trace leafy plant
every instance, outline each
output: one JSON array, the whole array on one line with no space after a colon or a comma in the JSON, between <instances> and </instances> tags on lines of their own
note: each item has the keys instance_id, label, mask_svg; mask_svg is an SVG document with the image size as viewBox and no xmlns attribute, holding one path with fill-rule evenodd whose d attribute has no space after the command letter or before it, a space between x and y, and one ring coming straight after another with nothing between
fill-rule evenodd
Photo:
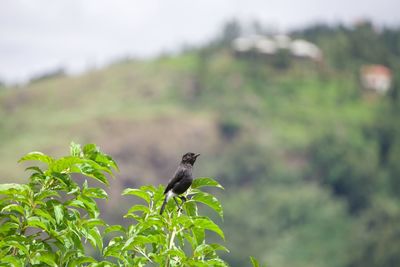
<instances>
[{"instance_id":1,"label":"leafy plant","mask_svg":"<svg viewBox=\"0 0 400 267\"><path fill-rule=\"evenodd\" d=\"M29 153L20 159L20 161L38 161L43 163L46 168L35 166L28 167L27 170L32 172L28 184L0 184L0 193L2 197L0 201L0 262L12 266L40 265L59 266L74 266L97 261L87 255L84 244L88 241L93 247L103 251L103 241L99 226L106 226L105 222L99 218L99 209L95 199L107 199L107 193L101 188L90 188L86 180L81 187L73 178L73 174L80 174L94 179L103 184L108 184L107 174L112 175L112 170L117 168L116 163L108 156L99 151L95 145L91 144L87 145L82 148L77 144L71 143L71 155L57 159L39 152Z\"/></svg>"},{"instance_id":2,"label":"leafy plant","mask_svg":"<svg viewBox=\"0 0 400 267\"><path fill-rule=\"evenodd\" d=\"M228 266L218 255L216 251L229 251L223 245L215 243L207 243L206 234L212 231L224 240L224 234L220 227L208 217L200 216L197 207L199 203L205 204L222 217L223 211L220 203L212 194L202 191L203 187L223 188L220 184L211 178L196 178L186 194L188 200L177 210L176 205L169 204L163 216L158 215L163 197L163 186L143 186L138 189L125 189L122 195L132 195L141 199L143 203L132 206L124 217L132 219L132 224L126 228L120 225L109 225L101 219L96 199L107 199L107 193L103 188L89 186L86 180L81 185L76 181L77 175L91 178L108 186L108 176L113 176L113 171L118 169L117 165L111 157L103 153L93 143L83 146L71 143L71 155L56 159L39 152L33 152L22 157L20 161L40 161L44 167L31 166L26 169L31 172L29 184L0 184L0 266ZM96 258L89 253L86 243L90 244L97 254ZM256 261L252 259L253 266L257 266Z\"/></svg>"}]
</instances>

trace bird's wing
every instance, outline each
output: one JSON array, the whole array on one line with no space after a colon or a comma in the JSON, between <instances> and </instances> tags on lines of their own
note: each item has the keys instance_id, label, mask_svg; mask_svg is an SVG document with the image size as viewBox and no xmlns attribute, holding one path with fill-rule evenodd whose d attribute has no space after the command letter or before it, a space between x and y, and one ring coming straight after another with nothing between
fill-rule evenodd
<instances>
[{"instance_id":1,"label":"bird's wing","mask_svg":"<svg viewBox=\"0 0 400 267\"><path fill-rule=\"evenodd\" d=\"M166 188L165 189L164 194L165 194L173 188L175 184L179 182L184 176L185 174L185 170L182 168L178 167L178 168L175 173L173 177L169 182Z\"/></svg>"}]
</instances>

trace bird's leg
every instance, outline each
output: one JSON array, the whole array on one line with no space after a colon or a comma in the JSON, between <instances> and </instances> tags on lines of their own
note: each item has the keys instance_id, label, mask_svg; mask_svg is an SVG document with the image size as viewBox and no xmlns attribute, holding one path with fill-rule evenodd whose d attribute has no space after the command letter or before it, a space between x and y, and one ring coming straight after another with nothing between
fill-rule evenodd
<instances>
[{"instance_id":1,"label":"bird's leg","mask_svg":"<svg viewBox=\"0 0 400 267\"><path fill-rule=\"evenodd\" d=\"M174 198L173 198L178 208L178 213L181 208L175 196Z\"/></svg>"},{"instance_id":2,"label":"bird's leg","mask_svg":"<svg viewBox=\"0 0 400 267\"><path fill-rule=\"evenodd\" d=\"M186 201L187 200L186 197L182 196L178 196L181 200L182 202L180 206L179 204L179 209L177 210L182 210L183 205Z\"/></svg>"},{"instance_id":3,"label":"bird's leg","mask_svg":"<svg viewBox=\"0 0 400 267\"><path fill-rule=\"evenodd\" d=\"M175 196L173 198L175 202L178 207L180 206Z\"/></svg>"},{"instance_id":4,"label":"bird's leg","mask_svg":"<svg viewBox=\"0 0 400 267\"><path fill-rule=\"evenodd\" d=\"M182 201L182 202L180 205L178 202L175 196L174 199L174 200L176 204L178 207L178 211L183 209L182 208L182 207L184 203L186 200L187 199L183 196L178 196Z\"/></svg>"}]
</instances>

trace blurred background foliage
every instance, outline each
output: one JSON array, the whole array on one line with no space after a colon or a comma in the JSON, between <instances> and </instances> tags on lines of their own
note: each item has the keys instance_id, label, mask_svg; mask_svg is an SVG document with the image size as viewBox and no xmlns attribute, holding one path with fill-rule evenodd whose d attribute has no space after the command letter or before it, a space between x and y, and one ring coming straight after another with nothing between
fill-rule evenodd
<instances>
[{"instance_id":1,"label":"blurred background foliage","mask_svg":"<svg viewBox=\"0 0 400 267\"><path fill-rule=\"evenodd\" d=\"M187 47L177 55L163 55L151 60L122 59L103 69L91 71L78 77L70 77L60 70L41 76L24 86L0 86L0 162L1 182L22 181L23 166L16 166L17 159L26 152L37 150L57 155L65 153L62 148L71 141L96 143L116 159L121 169L118 179L112 181L110 202L100 204L112 224L116 214L123 214L130 203L124 203L120 197L123 187L147 184L167 183L180 156L189 150L203 154L195 168L195 175L215 177L227 189L218 195L225 209L225 216L222 223L231 252L223 257L234 266L246 266L250 254L273 266L400 266L400 115L400 28L376 29L372 23L366 22L351 27L340 25L331 26L320 24L291 32L290 36L313 42L323 51L323 62L298 61L283 53L269 61L258 57L236 58L231 49L231 41L243 33L239 22L232 20L225 25L218 36L202 47ZM384 64L393 71L393 86L386 96L363 92L359 79L359 70L363 64ZM267 34L262 25L255 22L253 32Z\"/></svg>"}]
</instances>

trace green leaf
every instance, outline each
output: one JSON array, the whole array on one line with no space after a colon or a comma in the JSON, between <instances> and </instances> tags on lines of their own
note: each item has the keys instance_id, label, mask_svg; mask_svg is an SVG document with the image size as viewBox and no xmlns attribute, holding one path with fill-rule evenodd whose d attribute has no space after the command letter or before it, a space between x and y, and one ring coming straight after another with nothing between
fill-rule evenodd
<instances>
[{"instance_id":1,"label":"green leaf","mask_svg":"<svg viewBox=\"0 0 400 267\"><path fill-rule=\"evenodd\" d=\"M125 231L126 231L124 227L120 225L110 225L112 226L108 226L104 231L104 235L105 234L112 232L120 232L125 233Z\"/></svg>"},{"instance_id":2,"label":"green leaf","mask_svg":"<svg viewBox=\"0 0 400 267\"><path fill-rule=\"evenodd\" d=\"M208 206L218 213L222 218L223 216L223 211L222 206L218 200L217 198L210 194L203 192L198 192L198 193L194 195L191 199L195 201L200 202Z\"/></svg>"},{"instance_id":3,"label":"green leaf","mask_svg":"<svg viewBox=\"0 0 400 267\"><path fill-rule=\"evenodd\" d=\"M207 266L218 267L229 267L229 265L221 259L219 258L214 258L206 261L207 265Z\"/></svg>"},{"instance_id":4,"label":"green leaf","mask_svg":"<svg viewBox=\"0 0 400 267\"><path fill-rule=\"evenodd\" d=\"M30 166L32 167L28 167L24 170L26 171L31 170L41 174L43 174L43 172L39 167L35 166Z\"/></svg>"},{"instance_id":5,"label":"green leaf","mask_svg":"<svg viewBox=\"0 0 400 267\"><path fill-rule=\"evenodd\" d=\"M26 264L24 264L24 260L20 258L18 258L14 256L9 255L4 257L2 257L0 262L3 264L5 264L9 263L11 265L3 265L6 266L18 267L22 267Z\"/></svg>"},{"instance_id":6,"label":"green leaf","mask_svg":"<svg viewBox=\"0 0 400 267\"><path fill-rule=\"evenodd\" d=\"M117 267L122 265L117 265L111 262L107 261L103 261L99 262L94 262L87 266L90 267ZM120 260L124 261L125 265L123 266L128 266L128 262L126 262L124 258L120 257L123 258ZM142 266L141 264L140 266Z\"/></svg>"},{"instance_id":7,"label":"green leaf","mask_svg":"<svg viewBox=\"0 0 400 267\"><path fill-rule=\"evenodd\" d=\"M24 211L23 207L17 204L10 204L2 208L1 212L16 212L22 215L24 215Z\"/></svg>"},{"instance_id":8,"label":"green leaf","mask_svg":"<svg viewBox=\"0 0 400 267\"><path fill-rule=\"evenodd\" d=\"M176 219L171 222L173 222L173 226L178 226L180 228L182 225L185 228L192 228L194 225L194 219L196 218L192 218L183 214L180 214L182 215L176 218Z\"/></svg>"},{"instance_id":9,"label":"green leaf","mask_svg":"<svg viewBox=\"0 0 400 267\"><path fill-rule=\"evenodd\" d=\"M53 177L58 181L60 182L63 187L63 189L70 191L78 187L79 188L77 184L72 180L70 174L54 172L52 172L52 177Z\"/></svg>"},{"instance_id":10,"label":"green leaf","mask_svg":"<svg viewBox=\"0 0 400 267\"><path fill-rule=\"evenodd\" d=\"M194 179L192 184L191 187L195 189L195 188L206 187L204 186L213 187L217 187L223 189L224 189L218 182L211 178L203 177L199 178Z\"/></svg>"},{"instance_id":11,"label":"green leaf","mask_svg":"<svg viewBox=\"0 0 400 267\"><path fill-rule=\"evenodd\" d=\"M27 226L32 227L34 227L42 229L46 231L47 231L47 227L43 221L40 221L42 220L38 217L34 216L33 217L29 217L27 220Z\"/></svg>"},{"instance_id":12,"label":"green leaf","mask_svg":"<svg viewBox=\"0 0 400 267\"><path fill-rule=\"evenodd\" d=\"M35 160L40 161L45 163L50 164L53 162L53 159L47 155L44 154L40 152L30 152L18 160L18 162L26 161L31 160Z\"/></svg>"},{"instance_id":13,"label":"green leaf","mask_svg":"<svg viewBox=\"0 0 400 267\"><path fill-rule=\"evenodd\" d=\"M58 204L53 206L54 212L54 213L56 220L57 224L61 224L62 220L63 222L64 215L63 206L60 204Z\"/></svg>"},{"instance_id":14,"label":"green leaf","mask_svg":"<svg viewBox=\"0 0 400 267\"><path fill-rule=\"evenodd\" d=\"M148 195L154 195L154 193L158 190L152 185L143 185L145 186L141 186L140 189L141 191L145 191L146 192L150 194Z\"/></svg>"},{"instance_id":15,"label":"green leaf","mask_svg":"<svg viewBox=\"0 0 400 267\"><path fill-rule=\"evenodd\" d=\"M83 148L83 152L85 155L86 156L90 156L91 154L99 152L99 151L98 147L94 144L86 144Z\"/></svg>"},{"instance_id":16,"label":"green leaf","mask_svg":"<svg viewBox=\"0 0 400 267\"><path fill-rule=\"evenodd\" d=\"M13 235L11 236L6 237L2 240L9 246L14 247L19 249L23 254L28 255L29 255L29 251L27 246L25 245L29 242L27 242L27 238L25 236L21 236Z\"/></svg>"},{"instance_id":17,"label":"green leaf","mask_svg":"<svg viewBox=\"0 0 400 267\"><path fill-rule=\"evenodd\" d=\"M49 169L53 172L59 173L66 172L70 172L72 167L76 165L76 164L80 164L84 162L84 159L82 159L78 157L70 156L66 156L68 157L63 157L53 162L49 167Z\"/></svg>"},{"instance_id":18,"label":"green leaf","mask_svg":"<svg viewBox=\"0 0 400 267\"><path fill-rule=\"evenodd\" d=\"M14 222L19 224L20 222L20 218L13 214L8 214L5 216L7 216L10 221L10 222Z\"/></svg>"},{"instance_id":19,"label":"green leaf","mask_svg":"<svg viewBox=\"0 0 400 267\"><path fill-rule=\"evenodd\" d=\"M120 236L118 236L111 239L107 247L106 246L102 254L106 257L110 257L108 256L114 257L120 260L124 260L124 258L122 255L123 238Z\"/></svg>"},{"instance_id":20,"label":"green leaf","mask_svg":"<svg viewBox=\"0 0 400 267\"><path fill-rule=\"evenodd\" d=\"M55 221L52 215L45 210L43 209L34 209L33 212L33 214L38 216L39 217L43 218L50 222L51 224L55 224Z\"/></svg>"},{"instance_id":21,"label":"green leaf","mask_svg":"<svg viewBox=\"0 0 400 267\"><path fill-rule=\"evenodd\" d=\"M109 169L98 164L93 160L78 158L79 157L67 156L69 157L64 157L57 160L52 164L50 165L49 169L54 173L79 173L84 175L95 179L103 183L108 185L108 180L106 176L102 172L112 173Z\"/></svg>"},{"instance_id":22,"label":"green leaf","mask_svg":"<svg viewBox=\"0 0 400 267\"><path fill-rule=\"evenodd\" d=\"M159 216L157 213L157 216L151 216L146 219L147 220L142 220L144 221L140 223L142 230L146 229L150 227L154 227L158 226L160 227L164 226L164 224L162 218L158 217Z\"/></svg>"},{"instance_id":23,"label":"green leaf","mask_svg":"<svg viewBox=\"0 0 400 267\"><path fill-rule=\"evenodd\" d=\"M195 237L196 243L198 245L202 244L204 242L205 238L205 230L202 228L201 228L196 227L192 229L193 236Z\"/></svg>"},{"instance_id":24,"label":"green leaf","mask_svg":"<svg viewBox=\"0 0 400 267\"><path fill-rule=\"evenodd\" d=\"M98 166L93 166L94 164L98 164L93 161L91 164L85 163L86 164L81 164L77 166L80 170L79 173L85 174L84 175L95 179L99 181L104 184L109 185L107 177L100 171L104 171L109 172L109 170L104 170L102 167Z\"/></svg>"},{"instance_id":25,"label":"green leaf","mask_svg":"<svg viewBox=\"0 0 400 267\"><path fill-rule=\"evenodd\" d=\"M108 197L108 196L105 190L101 188L86 188L83 192L84 195L90 197L102 199L107 199Z\"/></svg>"},{"instance_id":26,"label":"green leaf","mask_svg":"<svg viewBox=\"0 0 400 267\"><path fill-rule=\"evenodd\" d=\"M215 252L213 248L208 244L202 244L198 246L197 246L193 253L193 256L196 257L206 257L210 254L214 253Z\"/></svg>"},{"instance_id":27,"label":"green leaf","mask_svg":"<svg viewBox=\"0 0 400 267\"><path fill-rule=\"evenodd\" d=\"M70 147L70 152L71 156L73 156L80 157L82 153L82 150L80 144L77 144L73 142L71 142Z\"/></svg>"},{"instance_id":28,"label":"green leaf","mask_svg":"<svg viewBox=\"0 0 400 267\"><path fill-rule=\"evenodd\" d=\"M195 202L195 201L190 200L185 202L184 206L186 213L190 216L196 216L198 215L198 211L197 206Z\"/></svg>"},{"instance_id":29,"label":"green leaf","mask_svg":"<svg viewBox=\"0 0 400 267\"><path fill-rule=\"evenodd\" d=\"M127 188L129 189L125 189L122 193L122 195L135 195L143 199L148 203L150 202L150 195L145 191L143 191L139 189L135 189Z\"/></svg>"},{"instance_id":30,"label":"green leaf","mask_svg":"<svg viewBox=\"0 0 400 267\"><path fill-rule=\"evenodd\" d=\"M48 265L56 267L58 266L56 262L55 254L54 253L50 253L40 252L37 257L34 258L35 261L46 263Z\"/></svg>"},{"instance_id":31,"label":"green leaf","mask_svg":"<svg viewBox=\"0 0 400 267\"><path fill-rule=\"evenodd\" d=\"M97 263L97 261L91 257L87 256L81 256L83 257L79 257L75 259L71 262L71 266L87 266L82 264L84 263Z\"/></svg>"},{"instance_id":32,"label":"green leaf","mask_svg":"<svg viewBox=\"0 0 400 267\"><path fill-rule=\"evenodd\" d=\"M90 220L83 221L82 224L83 225L88 228L93 228L95 226L105 226L106 224L103 220L99 219L88 219Z\"/></svg>"},{"instance_id":33,"label":"green leaf","mask_svg":"<svg viewBox=\"0 0 400 267\"><path fill-rule=\"evenodd\" d=\"M30 191L30 188L28 186L24 184L9 183L7 184L0 184L0 194L4 194L11 195L18 193L18 194L22 194L26 195L25 192Z\"/></svg>"},{"instance_id":34,"label":"green leaf","mask_svg":"<svg viewBox=\"0 0 400 267\"><path fill-rule=\"evenodd\" d=\"M176 247L168 250L167 251L167 255L172 256L178 257L178 258L182 259L182 260L186 258L186 256L183 250L179 248Z\"/></svg>"},{"instance_id":35,"label":"green leaf","mask_svg":"<svg viewBox=\"0 0 400 267\"><path fill-rule=\"evenodd\" d=\"M198 217L193 219L195 219L195 226L199 228L201 228L212 231L218 234L221 238L225 239L223 231L219 228L219 226L212 221L212 220L207 217Z\"/></svg>"},{"instance_id":36,"label":"green leaf","mask_svg":"<svg viewBox=\"0 0 400 267\"><path fill-rule=\"evenodd\" d=\"M75 195L79 194L80 190L80 187L76 185L73 185L76 187L72 187L72 189L66 193L70 195L75 194Z\"/></svg>"},{"instance_id":37,"label":"green leaf","mask_svg":"<svg viewBox=\"0 0 400 267\"><path fill-rule=\"evenodd\" d=\"M97 246L101 252L103 248L103 241L99 231L95 226L95 228L91 228L88 232L88 238L91 242L94 248Z\"/></svg>"},{"instance_id":38,"label":"green leaf","mask_svg":"<svg viewBox=\"0 0 400 267\"><path fill-rule=\"evenodd\" d=\"M0 233L6 233L13 229L17 229L19 228L19 224L14 222L5 222L0 225Z\"/></svg>"},{"instance_id":39,"label":"green leaf","mask_svg":"<svg viewBox=\"0 0 400 267\"><path fill-rule=\"evenodd\" d=\"M217 267L217 265L211 265L207 263L203 260L195 259L191 259L187 262L188 264L188 266L193 267Z\"/></svg>"},{"instance_id":40,"label":"green leaf","mask_svg":"<svg viewBox=\"0 0 400 267\"><path fill-rule=\"evenodd\" d=\"M137 247L138 244L140 246L153 243L159 243L159 236L157 235L139 235L135 237L134 243Z\"/></svg>"},{"instance_id":41,"label":"green leaf","mask_svg":"<svg viewBox=\"0 0 400 267\"><path fill-rule=\"evenodd\" d=\"M43 183L46 179L47 178L45 174L40 173L36 172L34 172L30 175L29 180L33 186L34 185L43 184Z\"/></svg>"},{"instance_id":42,"label":"green leaf","mask_svg":"<svg viewBox=\"0 0 400 267\"><path fill-rule=\"evenodd\" d=\"M71 206L79 208L81 208L85 209L86 207L84 203L81 200L75 199L68 201L64 204L67 206Z\"/></svg>"},{"instance_id":43,"label":"green leaf","mask_svg":"<svg viewBox=\"0 0 400 267\"><path fill-rule=\"evenodd\" d=\"M124 250L130 246L134 241L136 237L136 235L133 236L129 238L128 239L125 243L122 248L122 250Z\"/></svg>"},{"instance_id":44,"label":"green leaf","mask_svg":"<svg viewBox=\"0 0 400 267\"><path fill-rule=\"evenodd\" d=\"M81 240L82 236L80 231L78 231L82 229L77 229L77 224L76 226L74 222L68 222L68 227L70 231L68 237L67 241L73 244L74 247L80 250L83 250L83 245Z\"/></svg>"},{"instance_id":45,"label":"green leaf","mask_svg":"<svg viewBox=\"0 0 400 267\"><path fill-rule=\"evenodd\" d=\"M230 252L227 248L221 245L216 243L213 243L209 245L215 250L218 250L228 252Z\"/></svg>"},{"instance_id":46,"label":"green leaf","mask_svg":"<svg viewBox=\"0 0 400 267\"><path fill-rule=\"evenodd\" d=\"M60 196L57 191L52 190L48 189L49 190L41 191L35 195L35 200L38 201L39 201L52 196L55 196L59 198Z\"/></svg>"},{"instance_id":47,"label":"green leaf","mask_svg":"<svg viewBox=\"0 0 400 267\"><path fill-rule=\"evenodd\" d=\"M254 257L250 256L250 259L253 267L260 267L260 264L259 263Z\"/></svg>"},{"instance_id":48,"label":"green leaf","mask_svg":"<svg viewBox=\"0 0 400 267\"><path fill-rule=\"evenodd\" d=\"M100 213L99 214L99 209L96 202L92 199L88 197L81 195L77 197L77 200L82 202L84 204L84 208L93 218L97 218Z\"/></svg>"},{"instance_id":49,"label":"green leaf","mask_svg":"<svg viewBox=\"0 0 400 267\"><path fill-rule=\"evenodd\" d=\"M146 206L137 204L137 205L132 206L128 211L127 214L132 213L136 213L134 212L140 211L144 213L145 214L146 214L150 213L150 209Z\"/></svg>"},{"instance_id":50,"label":"green leaf","mask_svg":"<svg viewBox=\"0 0 400 267\"><path fill-rule=\"evenodd\" d=\"M115 170L119 170L117 163L109 156L107 155L98 153L95 158L94 160L98 163L102 165L106 166L110 168L114 168Z\"/></svg>"},{"instance_id":51,"label":"green leaf","mask_svg":"<svg viewBox=\"0 0 400 267\"><path fill-rule=\"evenodd\" d=\"M86 157L89 158L94 161L100 165L109 169L112 168L118 170L118 167L115 161L109 156L101 152L95 144L88 144L84 146L83 151Z\"/></svg>"},{"instance_id":52,"label":"green leaf","mask_svg":"<svg viewBox=\"0 0 400 267\"><path fill-rule=\"evenodd\" d=\"M178 236L180 235L188 241L192 248L193 249L195 249L197 247L197 243L195 239L192 235L185 231L184 232L180 232L178 235Z\"/></svg>"}]
</instances>

